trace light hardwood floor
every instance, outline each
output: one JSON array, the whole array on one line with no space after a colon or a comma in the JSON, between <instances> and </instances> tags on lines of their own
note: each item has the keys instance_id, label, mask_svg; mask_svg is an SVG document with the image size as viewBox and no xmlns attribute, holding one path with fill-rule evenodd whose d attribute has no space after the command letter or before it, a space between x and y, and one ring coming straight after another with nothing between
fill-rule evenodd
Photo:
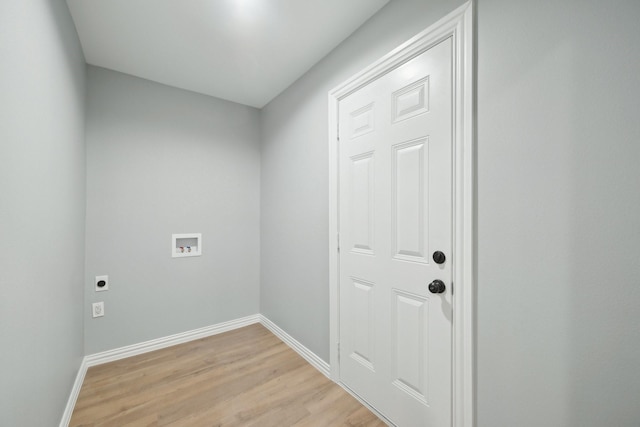
<instances>
[{"instance_id":1,"label":"light hardwood floor","mask_svg":"<svg viewBox=\"0 0 640 427\"><path fill-rule=\"evenodd\" d=\"M229 332L90 368L87 373L72 416L70 426L279 426L386 426L383 422L337 385L330 381L263 326L256 324Z\"/></svg>"}]
</instances>

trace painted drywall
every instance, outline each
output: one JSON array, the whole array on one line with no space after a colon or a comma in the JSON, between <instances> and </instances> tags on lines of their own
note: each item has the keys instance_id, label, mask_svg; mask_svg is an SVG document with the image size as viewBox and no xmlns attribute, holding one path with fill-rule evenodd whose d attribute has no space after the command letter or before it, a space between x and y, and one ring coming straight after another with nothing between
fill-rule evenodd
<instances>
[{"instance_id":1,"label":"painted drywall","mask_svg":"<svg viewBox=\"0 0 640 427\"><path fill-rule=\"evenodd\" d=\"M260 163L258 110L253 108L166 86L105 69L88 66L87 146L87 221L85 307L85 353L90 354L190 330L257 313L259 309L259 193ZM171 233L203 233L202 257L171 258ZM92 281L96 275L109 275L109 292L95 292ZM90 304L98 301L105 301L105 317L91 319Z\"/></svg>"},{"instance_id":2,"label":"painted drywall","mask_svg":"<svg viewBox=\"0 0 640 427\"><path fill-rule=\"evenodd\" d=\"M612 4L595 1L519 2L504 0L478 0L478 356L478 427L562 427L637 426L640 419L640 327L640 167L640 122L636 117L640 107L640 26L640 2L627 0ZM262 110L262 312L324 359L328 358L327 164L326 91L457 6L458 2L397 1L390 4L325 59Z\"/></svg>"},{"instance_id":3,"label":"painted drywall","mask_svg":"<svg viewBox=\"0 0 640 427\"><path fill-rule=\"evenodd\" d=\"M84 142L85 65L79 42L65 3L61 0L37 1L0 1L0 350L0 426L53 426L59 423L83 355L82 294L83 290L85 193Z\"/></svg>"},{"instance_id":4,"label":"painted drywall","mask_svg":"<svg viewBox=\"0 0 640 427\"><path fill-rule=\"evenodd\" d=\"M517 2L506 0L480 0L478 15L478 196L479 200L478 423L480 427L523 426L637 427L640 423L640 169L640 122L637 117L640 110L640 25L640 1L622 0L610 3L592 0Z\"/></svg>"},{"instance_id":5,"label":"painted drywall","mask_svg":"<svg viewBox=\"0 0 640 427\"><path fill-rule=\"evenodd\" d=\"M262 148L261 201L261 312L326 361L329 357L328 216L328 139L327 92L463 3L459 0L420 1L402 0L392 1L313 68L263 109L261 116Z\"/></svg>"}]
</instances>

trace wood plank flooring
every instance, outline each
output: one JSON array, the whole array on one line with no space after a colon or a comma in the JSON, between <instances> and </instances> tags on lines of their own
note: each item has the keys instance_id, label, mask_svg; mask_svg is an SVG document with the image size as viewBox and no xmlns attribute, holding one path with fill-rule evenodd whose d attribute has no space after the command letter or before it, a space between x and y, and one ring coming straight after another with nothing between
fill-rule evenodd
<instances>
[{"instance_id":1,"label":"wood plank flooring","mask_svg":"<svg viewBox=\"0 0 640 427\"><path fill-rule=\"evenodd\" d=\"M329 380L263 326L256 324L229 332L117 361L89 368L82 387L69 426L226 426L386 426L383 422L340 387Z\"/></svg>"}]
</instances>

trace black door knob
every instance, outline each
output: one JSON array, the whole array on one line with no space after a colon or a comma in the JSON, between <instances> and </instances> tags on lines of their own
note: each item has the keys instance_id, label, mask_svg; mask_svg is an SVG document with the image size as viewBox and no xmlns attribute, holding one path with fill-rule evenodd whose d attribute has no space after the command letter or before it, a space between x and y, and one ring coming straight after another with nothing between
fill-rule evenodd
<instances>
[{"instance_id":1,"label":"black door knob","mask_svg":"<svg viewBox=\"0 0 640 427\"><path fill-rule=\"evenodd\" d=\"M444 253L440 251L435 251L437 252L434 252L432 257L435 263L439 264L443 264L445 262L446 258L445 254Z\"/></svg>"},{"instance_id":2,"label":"black door knob","mask_svg":"<svg viewBox=\"0 0 640 427\"><path fill-rule=\"evenodd\" d=\"M435 294L439 293L443 293L445 291L446 287L443 281L437 279L435 280L429 284L429 290L430 292Z\"/></svg>"}]
</instances>

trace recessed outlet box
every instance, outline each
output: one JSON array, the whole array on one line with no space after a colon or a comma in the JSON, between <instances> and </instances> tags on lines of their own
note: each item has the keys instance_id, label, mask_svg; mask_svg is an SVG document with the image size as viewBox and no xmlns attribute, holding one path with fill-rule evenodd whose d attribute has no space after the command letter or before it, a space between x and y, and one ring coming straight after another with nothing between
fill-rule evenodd
<instances>
[{"instance_id":1,"label":"recessed outlet box","mask_svg":"<svg viewBox=\"0 0 640 427\"><path fill-rule=\"evenodd\" d=\"M109 289L108 275L104 275L102 276L95 276L95 291L98 292L110 290Z\"/></svg>"},{"instance_id":2,"label":"recessed outlet box","mask_svg":"<svg viewBox=\"0 0 640 427\"><path fill-rule=\"evenodd\" d=\"M172 238L171 251L172 257L183 257L200 256L202 253L202 233L187 233L185 234L172 234Z\"/></svg>"},{"instance_id":3,"label":"recessed outlet box","mask_svg":"<svg viewBox=\"0 0 640 427\"><path fill-rule=\"evenodd\" d=\"M100 317L104 316L104 302L98 302L92 304L92 314L93 318Z\"/></svg>"}]
</instances>

